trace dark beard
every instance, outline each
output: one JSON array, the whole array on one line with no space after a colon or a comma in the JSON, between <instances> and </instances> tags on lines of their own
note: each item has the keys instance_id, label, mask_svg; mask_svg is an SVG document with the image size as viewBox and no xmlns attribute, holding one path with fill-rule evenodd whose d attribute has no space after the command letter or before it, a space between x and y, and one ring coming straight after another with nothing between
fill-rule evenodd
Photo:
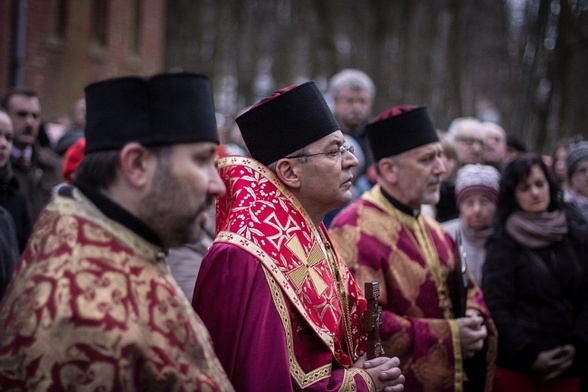
<instances>
[{"instance_id":1,"label":"dark beard","mask_svg":"<svg viewBox=\"0 0 588 392\"><path fill-rule=\"evenodd\" d=\"M204 209L210 198L208 196L205 203L192 213L187 213L184 207L186 196L181 183L172 175L168 164L160 160L160 165L156 171L154 178L155 178L152 190L141 202L140 214L140 218L150 226L159 236L165 248L181 245L195 241L199 238L201 229L195 224L196 219Z\"/></svg>"}]
</instances>

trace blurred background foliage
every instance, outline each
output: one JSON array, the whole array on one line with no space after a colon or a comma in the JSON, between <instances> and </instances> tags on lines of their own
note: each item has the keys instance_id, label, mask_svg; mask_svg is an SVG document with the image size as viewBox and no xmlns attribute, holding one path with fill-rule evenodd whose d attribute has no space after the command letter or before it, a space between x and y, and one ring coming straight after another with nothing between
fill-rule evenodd
<instances>
[{"instance_id":1,"label":"blurred background foliage","mask_svg":"<svg viewBox=\"0 0 588 392\"><path fill-rule=\"evenodd\" d=\"M373 114L399 104L427 104L439 129L446 129L452 118L471 115L500 122L508 132L522 137L531 149L550 153L555 141L565 135L587 134L588 114L588 0L246 0L172 0L167 3L166 69L199 72L209 75L214 83L218 110L228 116L281 87L313 79L326 92L328 78L343 68L359 68L373 77L377 90Z\"/></svg>"}]
</instances>

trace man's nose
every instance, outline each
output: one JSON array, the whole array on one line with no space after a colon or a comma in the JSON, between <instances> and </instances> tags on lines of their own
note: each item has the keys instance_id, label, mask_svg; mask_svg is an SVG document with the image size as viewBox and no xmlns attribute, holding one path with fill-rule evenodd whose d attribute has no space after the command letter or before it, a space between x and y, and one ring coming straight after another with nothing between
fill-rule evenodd
<instances>
[{"instance_id":1,"label":"man's nose","mask_svg":"<svg viewBox=\"0 0 588 392\"><path fill-rule=\"evenodd\" d=\"M226 188L217 170L213 170L209 184L209 194L215 197L219 197L223 196L226 192Z\"/></svg>"},{"instance_id":2,"label":"man's nose","mask_svg":"<svg viewBox=\"0 0 588 392\"><path fill-rule=\"evenodd\" d=\"M358 160L356 156L351 152L346 150L343 154L342 157L342 163L344 167L356 167L358 164Z\"/></svg>"},{"instance_id":3,"label":"man's nose","mask_svg":"<svg viewBox=\"0 0 588 392\"><path fill-rule=\"evenodd\" d=\"M441 156L438 156L436 159L437 164L435 167L435 174L440 175L444 174L446 171L446 166L444 161Z\"/></svg>"},{"instance_id":4,"label":"man's nose","mask_svg":"<svg viewBox=\"0 0 588 392\"><path fill-rule=\"evenodd\" d=\"M472 144L472 145L475 150L480 151L480 152L485 150L486 149L486 145L482 142L481 141L477 141Z\"/></svg>"},{"instance_id":5,"label":"man's nose","mask_svg":"<svg viewBox=\"0 0 588 392\"><path fill-rule=\"evenodd\" d=\"M37 122L38 122L37 117L32 114L28 114L26 117L25 121L27 125L32 127L36 126Z\"/></svg>"}]
</instances>

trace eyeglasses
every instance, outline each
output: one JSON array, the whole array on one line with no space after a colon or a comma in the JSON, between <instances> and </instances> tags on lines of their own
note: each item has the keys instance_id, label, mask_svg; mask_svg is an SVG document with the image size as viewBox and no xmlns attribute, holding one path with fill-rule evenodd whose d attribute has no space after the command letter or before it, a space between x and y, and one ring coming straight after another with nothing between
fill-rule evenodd
<instances>
[{"instance_id":1,"label":"eyeglasses","mask_svg":"<svg viewBox=\"0 0 588 392\"><path fill-rule=\"evenodd\" d=\"M470 146L477 144L483 149L487 148L485 141L484 141L470 137L460 136L454 138L455 141L462 142L467 145Z\"/></svg>"},{"instance_id":2,"label":"eyeglasses","mask_svg":"<svg viewBox=\"0 0 588 392\"><path fill-rule=\"evenodd\" d=\"M341 146L340 148L333 150L325 152L309 154L303 154L299 155L289 156L285 157L288 159L297 158L306 158L314 156L324 155L334 157L332 158L342 157L345 152L348 152L352 154L354 153L354 146Z\"/></svg>"}]
</instances>

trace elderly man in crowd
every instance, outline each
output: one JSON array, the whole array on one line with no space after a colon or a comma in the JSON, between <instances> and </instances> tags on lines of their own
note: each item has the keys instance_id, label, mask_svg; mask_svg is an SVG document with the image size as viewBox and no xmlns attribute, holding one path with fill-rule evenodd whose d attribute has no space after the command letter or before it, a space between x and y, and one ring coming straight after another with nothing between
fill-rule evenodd
<instances>
[{"instance_id":1,"label":"elderly man in crowd","mask_svg":"<svg viewBox=\"0 0 588 392\"><path fill-rule=\"evenodd\" d=\"M333 110L336 120L341 127L341 131L345 134L351 136L361 147L364 158L363 166L357 169L359 176L363 175L372 162L371 153L365 133L365 126L368 122L370 118L374 99L376 91L374 84L370 77L365 72L355 69L344 69L333 76L329 81L329 94L333 100Z\"/></svg>"},{"instance_id":2,"label":"elderly man in crowd","mask_svg":"<svg viewBox=\"0 0 588 392\"><path fill-rule=\"evenodd\" d=\"M482 123L482 125L485 132L485 149L483 153L483 160L485 164L493 166L502 172L503 167L507 162L507 134L503 127L494 122L486 121Z\"/></svg>"},{"instance_id":3,"label":"elderly man in crowd","mask_svg":"<svg viewBox=\"0 0 588 392\"><path fill-rule=\"evenodd\" d=\"M458 156L459 165L484 163L484 152L486 148L486 134L482 122L476 118L472 117L460 117L453 120L450 124L447 130L448 134L455 140Z\"/></svg>"}]
</instances>

